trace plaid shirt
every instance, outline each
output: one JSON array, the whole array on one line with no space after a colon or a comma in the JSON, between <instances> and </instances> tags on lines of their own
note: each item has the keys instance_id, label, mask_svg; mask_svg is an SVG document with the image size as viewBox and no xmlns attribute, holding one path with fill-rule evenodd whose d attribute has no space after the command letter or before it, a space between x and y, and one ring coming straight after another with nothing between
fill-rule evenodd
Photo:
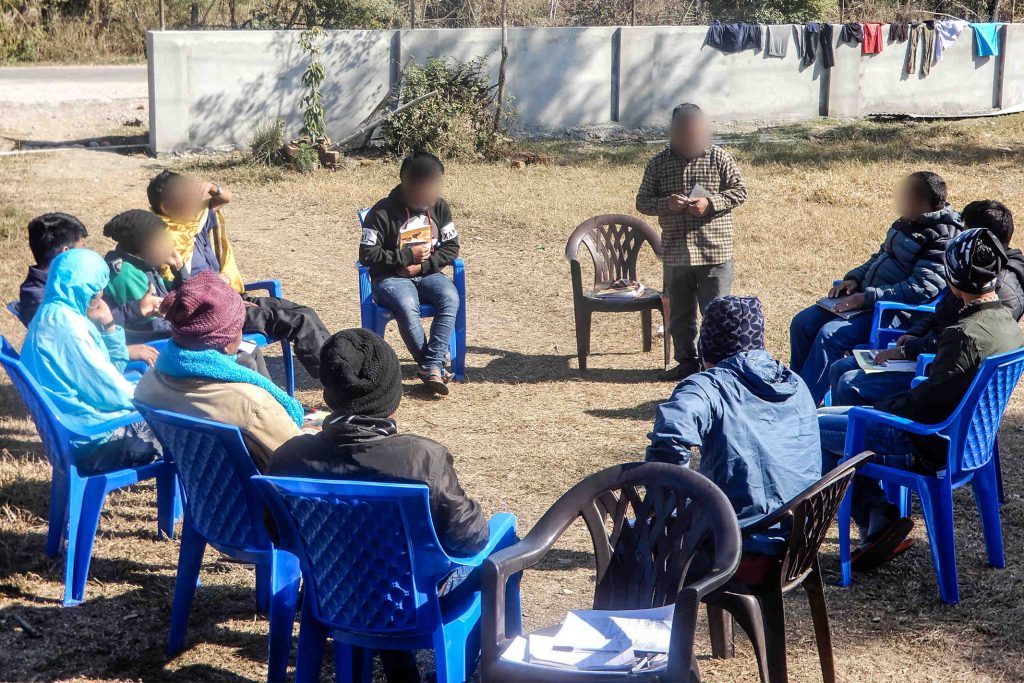
<instances>
[{"instance_id":1,"label":"plaid shirt","mask_svg":"<svg viewBox=\"0 0 1024 683\"><path fill-rule=\"evenodd\" d=\"M688 160L667 148L651 159L646 168L636 200L636 209L643 214L658 216L662 232L663 263L667 265L712 265L724 263L733 257L733 221L731 210L743 202L748 194L738 168L731 156L720 147L711 145L699 158ZM698 217L683 213L670 213L667 207L668 197L673 194L689 195L697 183L710 193L709 208L705 215Z\"/></svg>"}]
</instances>

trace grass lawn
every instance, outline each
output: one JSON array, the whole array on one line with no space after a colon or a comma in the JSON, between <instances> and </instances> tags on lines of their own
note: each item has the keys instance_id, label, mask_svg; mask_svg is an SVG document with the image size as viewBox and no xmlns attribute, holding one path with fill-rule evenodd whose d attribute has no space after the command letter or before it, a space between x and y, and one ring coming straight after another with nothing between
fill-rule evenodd
<instances>
[{"instance_id":1,"label":"grass lawn","mask_svg":"<svg viewBox=\"0 0 1024 683\"><path fill-rule=\"evenodd\" d=\"M453 452L463 485L489 512L514 511L524 531L571 485L600 467L641 459L656 406L673 388L658 379L661 352L642 354L639 316L596 316L589 371L577 371L565 238L578 223L600 213L631 213L644 162L657 145L544 144L556 157L554 165L515 170L504 164L451 163L447 192L461 236L469 284L469 380L444 400L428 399L409 375L399 427L440 440ZM259 680L265 676L266 620L253 611L253 571L207 554L184 654L168 662L164 652L178 544L157 539L153 486L111 495L104 510L84 605L61 608L62 564L43 555L50 471L33 427L5 377L0 383L0 680ZM1019 168L1024 150L1024 116L949 123L805 124L738 136L730 144L750 188L750 200L737 211L735 293L760 295L768 321L768 348L788 358L788 321L876 248L894 217L892 193L902 175L927 168L945 176L957 207L977 198L999 198L1024 214L1024 195ZM105 252L102 224L116 212L145 205L145 181L165 164L183 165L234 189L237 199L225 212L242 271L248 280L279 277L288 296L316 307L331 330L359 325L355 268L358 234L355 212L387 193L396 181L397 165L380 162L307 176L252 170L235 157L165 160L81 151L0 160L0 299L13 300L31 257L23 237L26 220L42 211L63 210L76 214L90 227L90 247ZM916 547L889 567L858 579L851 589L828 588L837 670L842 681L1015 681L1024 679L1024 531L1022 402L1013 400L1001 433L1008 500L1002 511L1008 569L987 568L977 516L968 490L955 494L962 603L954 608L939 604L924 527L915 528ZM523 584L527 627L555 624L569 608L586 607L592 593L593 565L586 535L580 524ZM806 601L798 591L787 600L791 680L812 681L821 678ZM702 621L697 643L703 675L707 681L756 681L756 669L747 640L738 634L735 660L713 661ZM823 549L826 580L837 579L834 534ZM12 317L2 316L0 332L19 346L25 333ZM309 405L321 402L313 381L302 375L300 398ZM657 285L659 264L649 257L642 265L644 282ZM411 362L393 327L387 333L409 371ZM37 638L23 630L15 616L32 625Z\"/></svg>"}]
</instances>

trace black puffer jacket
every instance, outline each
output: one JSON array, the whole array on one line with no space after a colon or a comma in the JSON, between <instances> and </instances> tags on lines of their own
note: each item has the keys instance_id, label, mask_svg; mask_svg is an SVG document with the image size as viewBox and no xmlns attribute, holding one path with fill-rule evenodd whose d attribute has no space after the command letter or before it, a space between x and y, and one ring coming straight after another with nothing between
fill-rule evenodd
<instances>
[{"instance_id":1,"label":"black puffer jacket","mask_svg":"<svg viewBox=\"0 0 1024 683\"><path fill-rule=\"evenodd\" d=\"M943 256L948 242L963 229L963 222L959 213L947 205L945 209L925 214L912 221L898 219L890 228L879 250L860 266L850 271L844 278L858 282L860 291L865 292L868 307L879 301L894 301L912 304L924 303L936 297L945 285Z\"/></svg>"},{"instance_id":2,"label":"black puffer jacket","mask_svg":"<svg viewBox=\"0 0 1024 683\"><path fill-rule=\"evenodd\" d=\"M947 291L937 303L935 313L921 318L908 327L906 334L916 338L906 344L906 353L908 358L915 358L924 353L935 353L940 335L944 329L958 322L963 302ZM1014 319L1019 321L1024 313L1024 252L1018 249L1007 250L1008 261L1007 265L998 277L996 292L1001 302Z\"/></svg>"},{"instance_id":3,"label":"black puffer jacket","mask_svg":"<svg viewBox=\"0 0 1024 683\"><path fill-rule=\"evenodd\" d=\"M315 435L306 434L290 439L273 454L268 471L270 475L428 484L431 519L442 546L450 554L458 556L472 555L483 549L489 539L489 527L478 503L468 497L460 485L453 464L453 457L443 445L424 437L399 434L395 423L389 419L332 415L324 423L322 432Z\"/></svg>"}]
</instances>

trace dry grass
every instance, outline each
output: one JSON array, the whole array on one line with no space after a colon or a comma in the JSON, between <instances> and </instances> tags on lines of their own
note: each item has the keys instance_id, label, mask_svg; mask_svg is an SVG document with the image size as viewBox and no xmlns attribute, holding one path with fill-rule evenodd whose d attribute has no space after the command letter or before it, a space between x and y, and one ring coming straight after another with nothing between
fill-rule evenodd
<instances>
[{"instance_id":1,"label":"dry grass","mask_svg":"<svg viewBox=\"0 0 1024 683\"><path fill-rule=\"evenodd\" d=\"M573 322L563 241L574 226L595 213L632 212L633 196L650 146L590 147L555 145L561 163L517 172L500 165L451 165L447 190L462 236L469 273L470 379L442 401L425 398L410 379L399 417L402 427L441 440L453 451L464 486L491 513L510 509L527 530L564 489L600 467L641 458L655 407L672 388L656 379L659 354L641 354L638 319L597 318L590 371L581 376L575 368ZM168 662L163 654L177 544L155 540L154 490L146 486L110 497L103 516L85 605L71 609L60 608L61 566L42 555L49 473L39 443L8 383L0 391L0 679L258 680L263 677L266 622L252 611L252 571L208 556L191 620L187 652ZM759 294L765 303L771 350L788 356L787 321L830 282L876 247L892 217L892 190L901 175L926 167L945 175L958 206L978 197L1000 197L1016 208L1024 205L1019 175L1024 117L952 124L870 124L792 127L773 134L797 142L769 143L750 135L734 148L751 189L751 199L737 214L736 292ZM988 569L970 494L956 494L962 604L952 608L939 605L924 530L914 531L919 544L890 568L858 579L851 589L829 588L838 671L846 681L1015 681L1024 678L1023 502L1019 496L1022 407L1017 399L1007 416L1002 435L1009 500L1003 510L1008 569ZM278 275L290 297L315 305L331 329L357 325L354 212L391 189L396 167L387 163L310 176L261 177L235 163L204 160L192 164L235 190L238 200L226 211L241 265L249 280ZM0 162L5 208L0 215L0 237L29 214L59 208L79 214L95 232L115 212L144 203L143 182L160 165L152 160L81 151ZM528 627L554 623L567 608L585 606L593 586L589 550L581 530L573 529L546 564L526 578L524 602ZM820 676L805 601L796 593L789 601L791 679L810 682ZM739 636L739 657L725 662L707 659L708 643L700 634L703 673L708 681L754 681L756 673L748 644ZM17 241L0 241L0 296L13 299L29 251ZM0 332L20 344L24 331L4 317ZM823 565L835 579L835 547L826 546ZM31 624L42 636L34 639L20 629L12 612ZM647 282L658 281L656 263L647 262ZM317 404L317 391L306 387L300 398ZM402 347L393 329L388 339ZM102 238L89 239L101 251Z\"/></svg>"}]
</instances>

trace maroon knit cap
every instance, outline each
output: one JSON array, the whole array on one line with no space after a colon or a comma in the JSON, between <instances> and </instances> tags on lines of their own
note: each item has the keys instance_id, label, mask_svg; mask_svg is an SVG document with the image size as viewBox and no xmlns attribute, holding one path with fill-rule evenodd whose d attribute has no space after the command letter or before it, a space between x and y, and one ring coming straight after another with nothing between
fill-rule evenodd
<instances>
[{"instance_id":1,"label":"maroon knit cap","mask_svg":"<svg viewBox=\"0 0 1024 683\"><path fill-rule=\"evenodd\" d=\"M245 317L245 305L237 292L212 271L203 271L185 281L177 290L171 292L164 298L161 308L165 318L171 325L173 339L180 347L193 350L222 349L234 341L242 329Z\"/></svg>"}]
</instances>

